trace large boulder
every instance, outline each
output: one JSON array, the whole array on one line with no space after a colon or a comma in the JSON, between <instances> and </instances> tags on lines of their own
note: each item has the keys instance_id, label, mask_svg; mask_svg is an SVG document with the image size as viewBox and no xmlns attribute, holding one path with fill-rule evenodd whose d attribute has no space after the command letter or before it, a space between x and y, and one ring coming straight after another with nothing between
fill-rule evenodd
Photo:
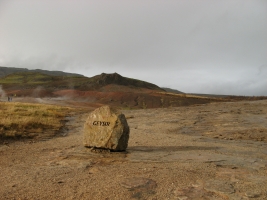
<instances>
[{"instance_id":1,"label":"large boulder","mask_svg":"<svg viewBox=\"0 0 267 200\"><path fill-rule=\"evenodd\" d=\"M104 106L97 109L90 113L84 125L84 146L89 147L101 148L108 149L114 151L125 151L128 145L129 135L129 127L125 115L115 109L113 109L108 106Z\"/></svg>"}]
</instances>

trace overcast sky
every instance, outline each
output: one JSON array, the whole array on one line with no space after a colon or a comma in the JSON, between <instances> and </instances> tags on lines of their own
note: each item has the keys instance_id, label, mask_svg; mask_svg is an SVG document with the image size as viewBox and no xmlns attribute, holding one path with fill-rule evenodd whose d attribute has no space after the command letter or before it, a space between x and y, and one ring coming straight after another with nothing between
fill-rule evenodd
<instances>
[{"instance_id":1,"label":"overcast sky","mask_svg":"<svg viewBox=\"0 0 267 200\"><path fill-rule=\"evenodd\" d=\"M189 93L202 93L248 95L267 95L267 0L261 0L112 0L0 0L0 66L15 67L34 69L58 70L68 72L79 73L89 77L102 73L112 73L116 72L124 76L147 81L162 87L168 87Z\"/></svg>"}]
</instances>

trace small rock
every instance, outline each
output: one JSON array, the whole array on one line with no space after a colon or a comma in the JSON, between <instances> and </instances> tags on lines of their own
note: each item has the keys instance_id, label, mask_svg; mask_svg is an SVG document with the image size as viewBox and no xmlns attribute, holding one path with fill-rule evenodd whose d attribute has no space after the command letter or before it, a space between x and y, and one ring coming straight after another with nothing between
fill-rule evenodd
<instances>
[{"instance_id":1,"label":"small rock","mask_svg":"<svg viewBox=\"0 0 267 200\"><path fill-rule=\"evenodd\" d=\"M215 193L230 194L235 193L235 190L233 186L229 183L225 181L217 180L211 180L207 182L206 181L204 188L205 190L210 191Z\"/></svg>"},{"instance_id":2,"label":"small rock","mask_svg":"<svg viewBox=\"0 0 267 200\"><path fill-rule=\"evenodd\" d=\"M187 200L189 198L186 196L185 196L176 197L180 200Z\"/></svg>"},{"instance_id":3,"label":"small rock","mask_svg":"<svg viewBox=\"0 0 267 200\"><path fill-rule=\"evenodd\" d=\"M251 198L256 198L260 197L260 194L253 192L247 192L246 191L245 196Z\"/></svg>"},{"instance_id":4,"label":"small rock","mask_svg":"<svg viewBox=\"0 0 267 200\"><path fill-rule=\"evenodd\" d=\"M132 115L130 116L125 117L128 119L131 119L135 117Z\"/></svg>"},{"instance_id":5,"label":"small rock","mask_svg":"<svg viewBox=\"0 0 267 200\"><path fill-rule=\"evenodd\" d=\"M100 172L100 170L98 169L99 168L93 167L89 169L89 174L95 174Z\"/></svg>"},{"instance_id":6,"label":"small rock","mask_svg":"<svg viewBox=\"0 0 267 200\"><path fill-rule=\"evenodd\" d=\"M123 179L125 180L121 182L120 185L126 188L132 192L132 198L135 199L148 199L148 196L154 195L156 193L155 190L156 186L157 188L157 184L154 180L146 178L138 177L132 177L134 178L129 178ZM150 197L149 199L151 199Z\"/></svg>"},{"instance_id":7,"label":"small rock","mask_svg":"<svg viewBox=\"0 0 267 200\"><path fill-rule=\"evenodd\" d=\"M120 185L128 189L130 189L142 187L146 187L152 189L156 187L157 185L155 181L151 179L145 178L133 177L135 178L128 178L124 180L124 181L120 183Z\"/></svg>"},{"instance_id":8,"label":"small rock","mask_svg":"<svg viewBox=\"0 0 267 200\"><path fill-rule=\"evenodd\" d=\"M175 189L173 193L176 199L183 200L190 200L207 199L212 199L213 195L213 193L209 192L204 190L200 184L196 184L196 187L178 188L176 190Z\"/></svg>"}]
</instances>

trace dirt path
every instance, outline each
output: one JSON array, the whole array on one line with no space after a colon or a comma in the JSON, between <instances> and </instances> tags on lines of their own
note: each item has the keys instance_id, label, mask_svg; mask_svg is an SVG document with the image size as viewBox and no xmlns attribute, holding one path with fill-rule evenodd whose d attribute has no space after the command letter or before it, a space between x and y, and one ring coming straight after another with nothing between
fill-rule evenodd
<instances>
[{"instance_id":1,"label":"dirt path","mask_svg":"<svg viewBox=\"0 0 267 200\"><path fill-rule=\"evenodd\" d=\"M217 103L206 105L160 109L135 110L123 111L128 119L130 127L130 137L128 150L124 153L94 153L82 146L82 128L87 114L80 114L71 119L67 125L68 131L60 137L36 142L22 141L0 145L0 199L129 199L255 199L267 199L267 144L266 140L267 134L267 101L256 101L254 102L224 103Z\"/></svg>"}]
</instances>

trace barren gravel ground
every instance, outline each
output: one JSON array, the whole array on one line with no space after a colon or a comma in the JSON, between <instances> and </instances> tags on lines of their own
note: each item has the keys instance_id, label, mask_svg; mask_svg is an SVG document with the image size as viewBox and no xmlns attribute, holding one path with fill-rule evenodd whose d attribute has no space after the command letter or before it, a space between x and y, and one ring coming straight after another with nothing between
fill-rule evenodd
<instances>
[{"instance_id":1,"label":"barren gravel ground","mask_svg":"<svg viewBox=\"0 0 267 200\"><path fill-rule=\"evenodd\" d=\"M83 146L82 137L86 113L74 115L67 124L68 131L56 138L33 141L27 140L0 144L0 199L110 199L159 199L213 199L267 199L267 101L255 101L253 102L217 103L196 106L161 109L131 110L123 111L127 118L130 129L130 138L127 152L120 153L98 152L92 152Z\"/></svg>"}]
</instances>

